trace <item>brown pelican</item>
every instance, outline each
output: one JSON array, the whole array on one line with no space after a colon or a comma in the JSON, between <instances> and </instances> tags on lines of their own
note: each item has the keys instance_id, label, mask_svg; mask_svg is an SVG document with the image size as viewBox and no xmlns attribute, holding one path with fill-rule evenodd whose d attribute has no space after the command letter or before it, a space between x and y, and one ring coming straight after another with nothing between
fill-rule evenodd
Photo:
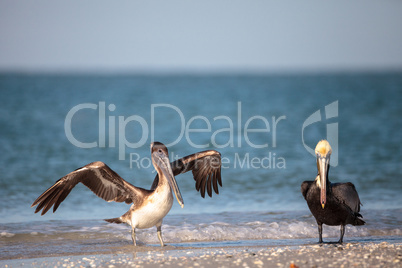
<instances>
[{"instance_id":1,"label":"brown pelican","mask_svg":"<svg viewBox=\"0 0 402 268\"><path fill-rule=\"evenodd\" d=\"M316 146L315 151L317 158L317 162L318 174L315 181L304 181L301 186L301 191L306 201L311 212L315 218L318 225L319 237L319 243L323 243L322 238L322 224L333 226L337 225L341 225L340 234L340 238L338 243L342 243L346 224L359 225L364 225L365 222L358 218L363 216L359 213L361 203L357 192L354 185L350 182L344 183L331 183L328 178L330 156L332 152L330 144L325 140L321 140Z\"/></svg>"},{"instance_id":2,"label":"brown pelican","mask_svg":"<svg viewBox=\"0 0 402 268\"><path fill-rule=\"evenodd\" d=\"M152 161L157 173L150 190L134 186L123 179L103 162L93 162L70 173L60 179L52 186L39 196L33 203L31 207L38 205L34 213L41 211L43 216L53 205L53 212L55 212L61 203L75 186L80 182L86 186L98 196L106 201L125 202L128 204L132 203L130 210L118 218L106 219L107 222L114 223L125 223L131 226L132 230L131 233L133 244L136 245L135 232L136 228L140 229L149 228L156 226L157 230L157 235L161 245L164 246L161 229L163 219L170 210L173 204L173 191L179 204L183 207L184 203L178 186L174 176L191 170L196 184L196 189L200 192L202 197L205 197L205 189L211 198L213 188L216 194L219 194L218 185L222 186L221 177L221 158L219 152L212 150L204 151L187 156L170 163L166 146L159 142L155 142L151 144L151 153Z\"/></svg>"}]
</instances>

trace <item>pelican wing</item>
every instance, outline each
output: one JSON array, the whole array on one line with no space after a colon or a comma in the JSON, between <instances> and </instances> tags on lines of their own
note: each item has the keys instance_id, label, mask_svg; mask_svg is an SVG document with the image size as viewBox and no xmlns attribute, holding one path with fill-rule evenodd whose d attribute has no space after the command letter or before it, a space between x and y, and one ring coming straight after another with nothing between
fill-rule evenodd
<instances>
[{"instance_id":1,"label":"pelican wing","mask_svg":"<svg viewBox=\"0 0 402 268\"><path fill-rule=\"evenodd\" d=\"M354 185L352 183L348 182L349 183L335 183L331 185L332 187L332 192L337 199L342 203L349 207L354 213L358 213L360 210L360 200L357 192Z\"/></svg>"},{"instance_id":2,"label":"pelican wing","mask_svg":"<svg viewBox=\"0 0 402 268\"><path fill-rule=\"evenodd\" d=\"M33 203L31 207L38 205L34 213L36 213L43 209L41 215L43 215L53 206L53 212L55 212L60 204L68 195L75 186L80 182L86 186L99 197L109 202L113 201L131 203L140 195L144 194L143 189L135 187L124 180L115 172L102 162L93 162L70 173L60 179L52 186L39 196Z\"/></svg>"},{"instance_id":3,"label":"pelican wing","mask_svg":"<svg viewBox=\"0 0 402 268\"><path fill-rule=\"evenodd\" d=\"M172 170L174 175L176 176L180 174L185 173L191 170L193 174L193 177L196 183L196 190L200 192L202 197L205 198L205 190L211 198L212 196L212 187L216 194L219 194L218 183L222 188L221 171L221 157L220 153L214 150L208 150L189 155L187 156L172 162L171 163ZM155 189L158 183L159 178L157 174L152 186L151 189Z\"/></svg>"},{"instance_id":4,"label":"pelican wing","mask_svg":"<svg viewBox=\"0 0 402 268\"><path fill-rule=\"evenodd\" d=\"M315 181L304 181L301 185L301 191L303 196L307 201L307 193L309 190L311 186L314 182Z\"/></svg>"}]
</instances>

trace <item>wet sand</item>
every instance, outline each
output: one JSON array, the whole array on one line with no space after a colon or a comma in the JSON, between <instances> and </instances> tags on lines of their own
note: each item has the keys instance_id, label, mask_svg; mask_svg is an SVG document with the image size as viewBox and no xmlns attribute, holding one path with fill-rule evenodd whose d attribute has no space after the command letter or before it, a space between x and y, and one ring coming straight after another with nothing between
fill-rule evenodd
<instances>
[{"instance_id":1,"label":"wet sand","mask_svg":"<svg viewBox=\"0 0 402 268\"><path fill-rule=\"evenodd\" d=\"M199 248L168 246L164 248L149 246L117 248L108 254L90 254L69 256L65 255L56 255L38 258L5 260L0 261L0 267L19 267L23 266L48 267L172 267L294 267L402 267L402 243L392 243L384 242L370 243L345 243L341 245L335 244L288 246L231 247L211 248Z\"/></svg>"}]
</instances>

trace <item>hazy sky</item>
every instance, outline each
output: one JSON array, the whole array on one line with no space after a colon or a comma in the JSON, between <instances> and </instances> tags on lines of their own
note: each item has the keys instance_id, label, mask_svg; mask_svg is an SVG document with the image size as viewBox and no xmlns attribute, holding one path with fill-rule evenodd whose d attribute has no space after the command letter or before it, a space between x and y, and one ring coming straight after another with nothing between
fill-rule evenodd
<instances>
[{"instance_id":1,"label":"hazy sky","mask_svg":"<svg viewBox=\"0 0 402 268\"><path fill-rule=\"evenodd\" d=\"M106 1L102 0L70 1L38 0L30 1L0 0L0 70L27 71L179 71L228 71L339 70L367 70L402 69L402 1L392 0L372 1L234 1Z\"/></svg>"}]
</instances>

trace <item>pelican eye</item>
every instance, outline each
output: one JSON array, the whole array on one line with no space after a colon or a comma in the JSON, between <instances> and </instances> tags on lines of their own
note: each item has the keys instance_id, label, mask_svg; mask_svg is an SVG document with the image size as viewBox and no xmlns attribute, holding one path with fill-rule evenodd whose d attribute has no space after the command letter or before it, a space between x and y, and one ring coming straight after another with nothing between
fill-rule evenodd
<instances>
[{"instance_id":1,"label":"pelican eye","mask_svg":"<svg viewBox=\"0 0 402 268\"><path fill-rule=\"evenodd\" d=\"M321 153L317 153L318 158L321 159L325 158Z\"/></svg>"}]
</instances>

